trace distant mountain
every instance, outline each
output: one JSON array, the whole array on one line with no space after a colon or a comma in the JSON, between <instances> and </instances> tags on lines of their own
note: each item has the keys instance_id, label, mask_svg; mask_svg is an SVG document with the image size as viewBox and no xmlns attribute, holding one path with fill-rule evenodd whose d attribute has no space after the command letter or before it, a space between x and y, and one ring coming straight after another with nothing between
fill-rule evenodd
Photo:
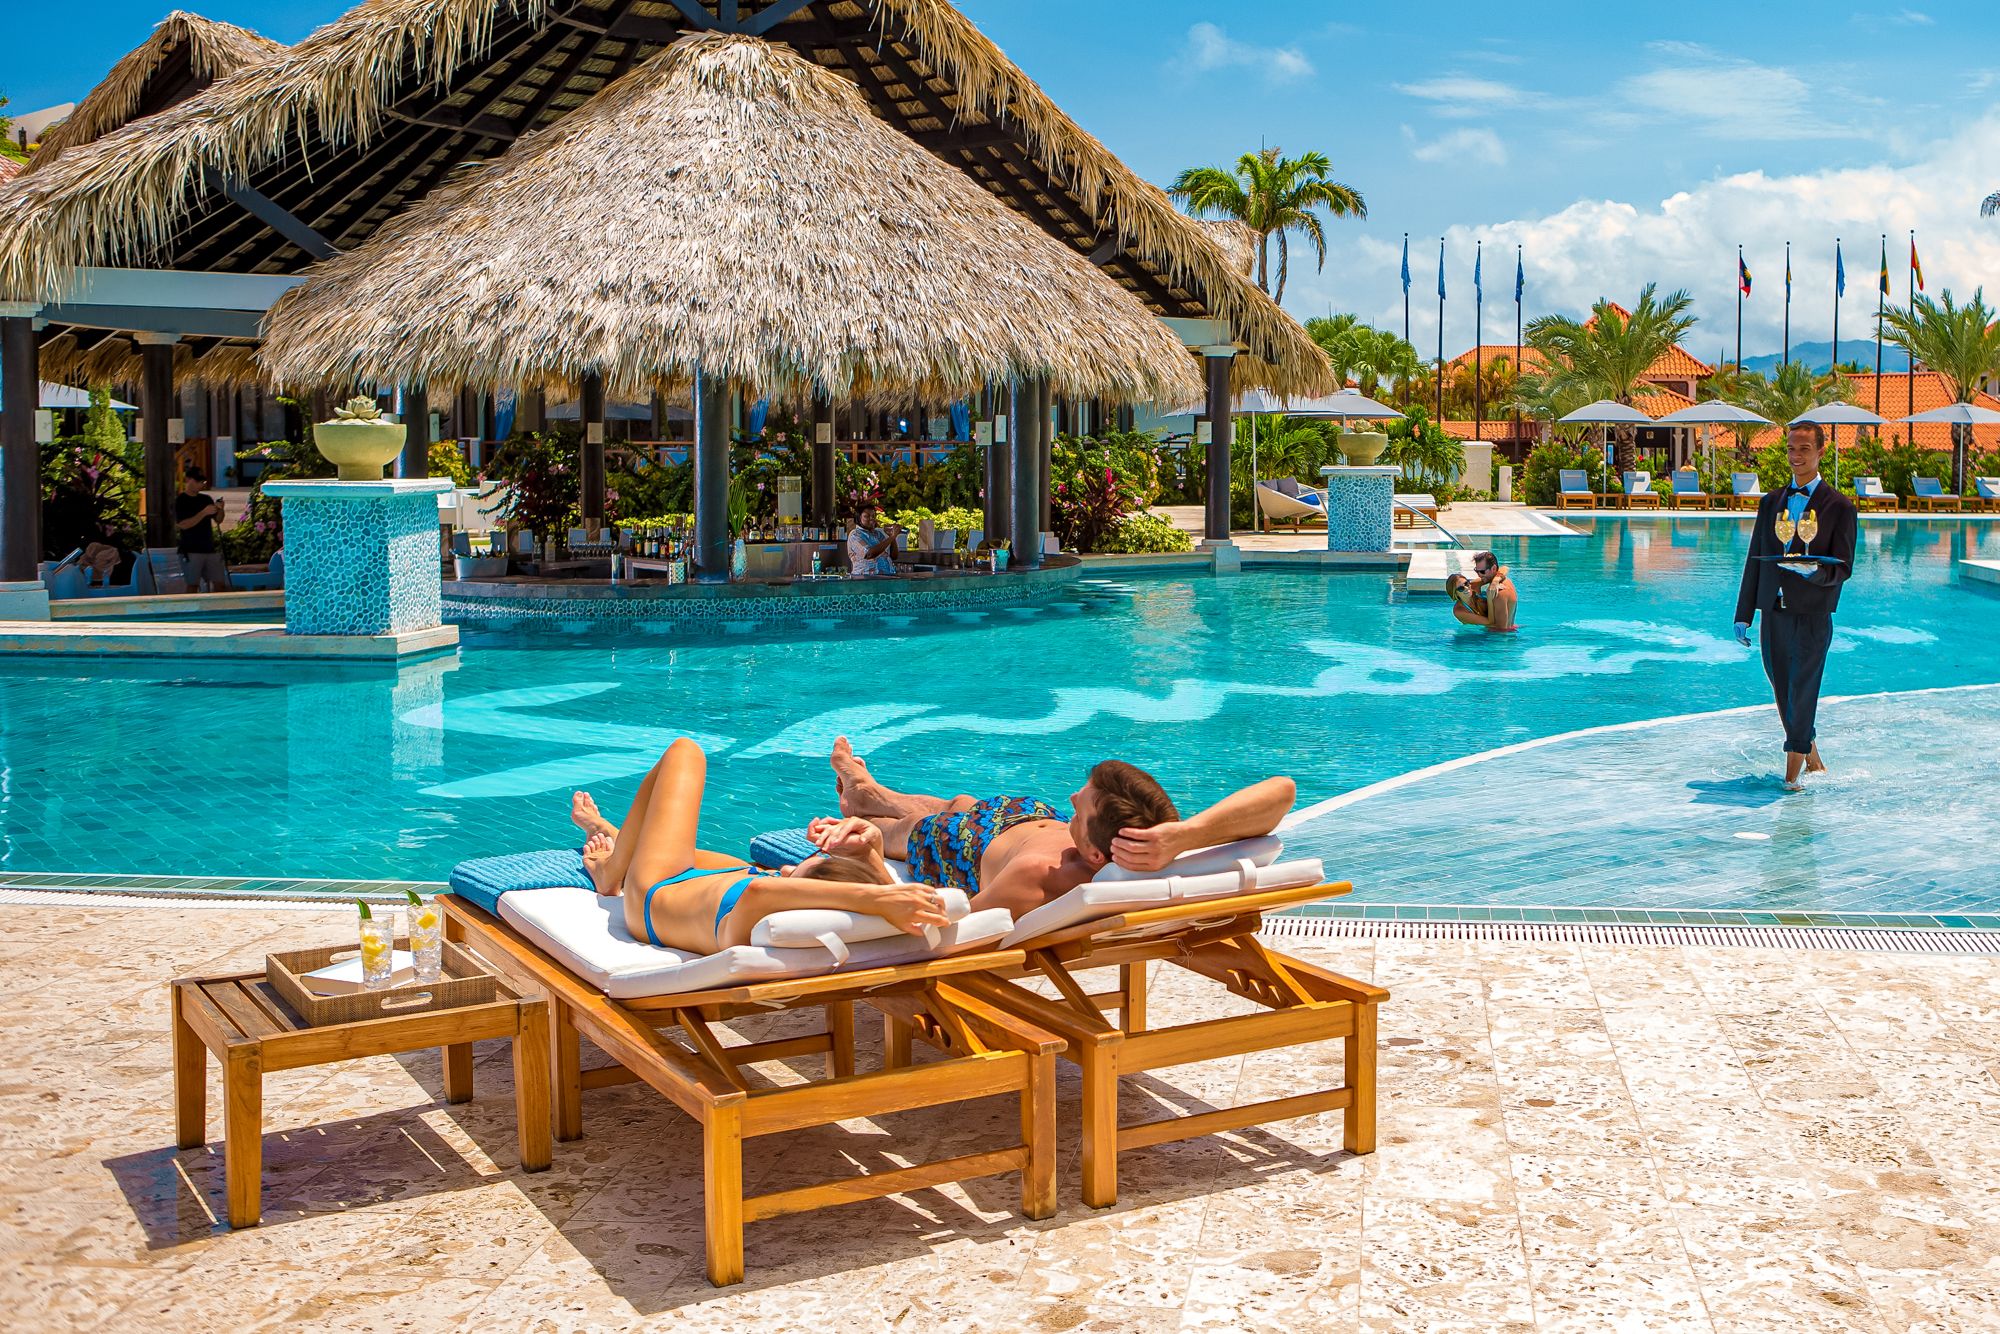
<instances>
[{"instance_id":1,"label":"distant mountain","mask_svg":"<svg viewBox=\"0 0 2000 1334\"><path fill-rule=\"evenodd\" d=\"M1817 372L1823 373L1830 369L1832 354L1832 343L1823 341L1794 344L1791 350L1792 360L1807 362ZM1843 361L1860 363L1866 370L1873 372L1875 351L1872 338L1864 340L1842 338L1840 349ZM1886 373L1904 372L1909 368L1907 354L1900 349L1885 344L1882 353L1882 370ZM1782 356L1777 353L1759 356L1745 356L1744 368L1768 375L1781 364Z\"/></svg>"}]
</instances>

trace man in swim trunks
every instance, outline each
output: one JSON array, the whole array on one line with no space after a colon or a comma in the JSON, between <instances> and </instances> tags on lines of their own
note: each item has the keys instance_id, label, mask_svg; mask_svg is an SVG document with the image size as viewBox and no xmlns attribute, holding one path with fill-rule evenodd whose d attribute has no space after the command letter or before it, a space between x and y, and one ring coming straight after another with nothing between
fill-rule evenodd
<instances>
[{"instance_id":1,"label":"man in swim trunks","mask_svg":"<svg viewBox=\"0 0 2000 1334\"><path fill-rule=\"evenodd\" d=\"M1452 590L1454 602L1453 615L1460 623L1481 626L1492 632L1513 632L1516 628L1517 593L1507 570L1490 551L1480 551L1473 558L1475 578Z\"/></svg>"},{"instance_id":2,"label":"man in swim trunks","mask_svg":"<svg viewBox=\"0 0 2000 1334\"><path fill-rule=\"evenodd\" d=\"M966 795L949 798L898 792L879 783L843 736L836 741L831 759L837 777L843 821L815 822L814 837L828 854L863 855L876 840L887 856L906 860L924 883L962 887L976 897L977 907L1004 907L1020 915L1088 880L1112 860L1135 872L1161 870L1182 852L1270 833L1292 806L1297 791L1289 778L1275 777L1261 781L1184 820L1157 781L1135 766L1116 760L1098 763L1071 798L1072 814L1066 815L1051 802L1025 797L976 798Z\"/></svg>"}]
</instances>

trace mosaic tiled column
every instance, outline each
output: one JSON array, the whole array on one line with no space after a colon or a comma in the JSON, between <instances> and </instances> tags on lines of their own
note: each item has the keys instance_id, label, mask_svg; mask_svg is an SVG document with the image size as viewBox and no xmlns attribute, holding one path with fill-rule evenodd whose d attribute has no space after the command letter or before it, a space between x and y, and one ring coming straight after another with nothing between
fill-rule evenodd
<instances>
[{"instance_id":1,"label":"mosaic tiled column","mask_svg":"<svg viewBox=\"0 0 2000 1334\"><path fill-rule=\"evenodd\" d=\"M451 488L451 479L443 477L357 481L313 480L271 482L263 489L284 502L286 633L297 635L389 635L429 629L440 625L441 580L437 496Z\"/></svg>"},{"instance_id":2,"label":"mosaic tiled column","mask_svg":"<svg viewBox=\"0 0 2000 1334\"><path fill-rule=\"evenodd\" d=\"M1320 471L1326 480L1327 550L1345 552L1386 552L1391 550L1393 533L1393 501L1395 480L1401 473L1396 466L1339 466L1323 467Z\"/></svg>"}]
</instances>

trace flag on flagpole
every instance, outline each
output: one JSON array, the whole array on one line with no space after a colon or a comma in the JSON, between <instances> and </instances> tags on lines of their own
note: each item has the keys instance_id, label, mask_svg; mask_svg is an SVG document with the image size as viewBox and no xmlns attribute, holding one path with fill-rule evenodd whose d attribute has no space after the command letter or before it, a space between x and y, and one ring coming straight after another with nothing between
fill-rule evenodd
<instances>
[{"instance_id":1,"label":"flag on flagpole","mask_svg":"<svg viewBox=\"0 0 2000 1334\"><path fill-rule=\"evenodd\" d=\"M1517 249L1517 269L1514 298L1519 305L1523 299L1525 281L1523 263L1521 255Z\"/></svg>"},{"instance_id":2,"label":"flag on flagpole","mask_svg":"<svg viewBox=\"0 0 2000 1334\"><path fill-rule=\"evenodd\" d=\"M1475 267L1475 292L1476 302L1483 302L1483 246L1476 250Z\"/></svg>"},{"instance_id":3,"label":"flag on flagpole","mask_svg":"<svg viewBox=\"0 0 2000 1334\"><path fill-rule=\"evenodd\" d=\"M1844 298L1845 286L1844 262L1841 251L1840 244L1837 240L1836 249L1836 299Z\"/></svg>"},{"instance_id":4,"label":"flag on flagpole","mask_svg":"<svg viewBox=\"0 0 2000 1334\"><path fill-rule=\"evenodd\" d=\"M1446 286L1444 248L1441 240L1437 284L1437 294L1441 301L1446 299Z\"/></svg>"},{"instance_id":5,"label":"flag on flagpole","mask_svg":"<svg viewBox=\"0 0 2000 1334\"><path fill-rule=\"evenodd\" d=\"M1913 236L1911 242L1911 257L1910 262L1912 271L1918 291L1925 291L1925 281Z\"/></svg>"},{"instance_id":6,"label":"flag on flagpole","mask_svg":"<svg viewBox=\"0 0 2000 1334\"><path fill-rule=\"evenodd\" d=\"M1412 283L1409 256L1409 245L1407 234L1404 239L1401 267L1401 280L1403 291L1406 297L1410 291Z\"/></svg>"},{"instance_id":7,"label":"flag on flagpole","mask_svg":"<svg viewBox=\"0 0 2000 1334\"><path fill-rule=\"evenodd\" d=\"M1889 271L1887 266L1886 253L1886 241L1883 242L1879 282L1879 292L1886 297L1891 291Z\"/></svg>"},{"instance_id":8,"label":"flag on flagpole","mask_svg":"<svg viewBox=\"0 0 2000 1334\"><path fill-rule=\"evenodd\" d=\"M1752 275L1743 258L1739 255L1739 288L1741 295L1748 297L1752 291Z\"/></svg>"},{"instance_id":9,"label":"flag on flagpole","mask_svg":"<svg viewBox=\"0 0 2000 1334\"><path fill-rule=\"evenodd\" d=\"M1789 302L1792 289L1792 273L1788 246L1784 278L1786 298Z\"/></svg>"}]
</instances>

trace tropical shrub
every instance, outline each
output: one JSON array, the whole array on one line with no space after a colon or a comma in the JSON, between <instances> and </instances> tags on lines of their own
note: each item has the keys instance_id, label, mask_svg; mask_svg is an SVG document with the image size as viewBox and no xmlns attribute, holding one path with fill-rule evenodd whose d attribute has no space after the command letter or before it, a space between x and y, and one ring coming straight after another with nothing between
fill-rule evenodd
<instances>
[{"instance_id":1,"label":"tropical shrub","mask_svg":"<svg viewBox=\"0 0 2000 1334\"><path fill-rule=\"evenodd\" d=\"M66 437L40 447L43 554L58 557L94 541L134 551L143 545L138 508L142 474L131 449L120 436L116 448L100 447L86 435Z\"/></svg>"},{"instance_id":2,"label":"tropical shrub","mask_svg":"<svg viewBox=\"0 0 2000 1334\"><path fill-rule=\"evenodd\" d=\"M930 519L936 529L942 531L956 531L961 534L984 527L984 510L963 506L952 506L939 511L921 507L891 512L886 515L888 521L914 532L923 520Z\"/></svg>"},{"instance_id":3,"label":"tropical shrub","mask_svg":"<svg viewBox=\"0 0 2000 1334\"><path fill-rule=\"evenodd\" d=\"M1530 452L1522 468L1521 486L1526 503L1532 506L1553 506L1557 504L1561 470L1584 468L1592 491L1605 491L1605 464L1602 450L1590 443L1553 438L1536 445Z\"/></svg>"},{"instance_id":4,"label":"tropical shrub","mask_svg":"<svg viewBox=\"0 0 2000 1334\"><path fill-rule=\"evenodd\" d=\"M1192 538L1163 516L1142 510L1123 519L1096 550L1107 553L1155 553L1186 552L1192 549Z\"/></svg>"},{"instance_id":5,"label":"tropical shrub","mask_svg":"<svg viewBox=\"0 0 2000 1334\"><path fill-rule=\"evenodd\" d=\"M1057 440L1052 451L1051 526L1064 546L1081 552L1093 552L1138 507L1139 486L1120 472L1110 451L1065 436Z\"/></svg>"},{"instance_id":6,"label":"tropical shrub","mask_svg":"<svg viewBox=\"0 0 2000 1334\"><path fill-rule=\"evenodd\" d=\"M469 487L475 484L475 474L456 441L439 440L431 443L427 455L427 471L431 477L449 477L455 487Z\"/></svg>"},{"instance_id":7,"label":"tropical shrub","mask_svg":"<svg viewBox=\"0 0 2000 1334\"><path fill-rule=\"evenodd\" d=\"M488 469L488 479L506 482L509 493L497 516L506 524L527 528L541 543L575 525L579 509L580 487L577 464L579 445L576 431L553 428L545 432L515 435L500 448Z\"/></svg>"},{"instance_id":8,"label":"tropical shrub","mask_svg":"<svg viewBox=\"0 0 2000 1334\"><path fill-rule=\"evenodd\" d=\"M268 564L273 554L282 547L282 525L275 511L279 508L275 502L270 502L269 510L261 514L253 500L252 513L236 526L223 529L218 533L219 547L228 565Z\"/></svg>"},{"instance_id":9,"label":"tropical shrub","mask_svg":"<svg viewBox=\"0 0 2000 1334\"><path fill-rule=\"evenodd\" d=\"M1412 406L1403 419L1391 423L1386 433L1389 441L1382 460L1402 468L1401 482L1406 486L1435 494L1449 486L1464 466L1464 450L1461 443L1436 426L1423 408Z\"/></svg>"}]
</instances>

